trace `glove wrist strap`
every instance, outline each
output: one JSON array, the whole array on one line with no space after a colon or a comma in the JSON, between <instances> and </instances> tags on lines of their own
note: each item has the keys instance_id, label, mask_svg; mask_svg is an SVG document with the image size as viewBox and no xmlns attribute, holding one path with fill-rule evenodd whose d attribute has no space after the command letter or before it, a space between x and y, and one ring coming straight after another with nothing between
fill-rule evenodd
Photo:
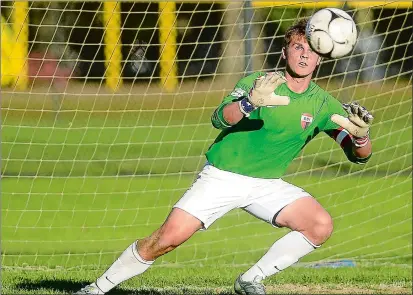
<instances>
[{"instance_id":1,"label":"glove wrist strap","mask_svg":"<svg viewBox=\"0 0 413 295\"><path fill-rule=\"evenodd\" d=\"M368 134L362 137L355 138L354 136L353 140L353 144L358 148L359 148L363 147L367 145L369 141L369 136Z\"/></svg>"},{"instance_id":2,"label":"glove wrist strap","mask_svg":"<svg viewBox=\"0 0 413 295\"><path fill-rule=\"evenodd\" d=\"M241 113L242 113L246 116L244 117L249 117L251 112L255 110L256 109L249 101L247 97L244 97L238 102Z\"/></svg>"}]
</instances>

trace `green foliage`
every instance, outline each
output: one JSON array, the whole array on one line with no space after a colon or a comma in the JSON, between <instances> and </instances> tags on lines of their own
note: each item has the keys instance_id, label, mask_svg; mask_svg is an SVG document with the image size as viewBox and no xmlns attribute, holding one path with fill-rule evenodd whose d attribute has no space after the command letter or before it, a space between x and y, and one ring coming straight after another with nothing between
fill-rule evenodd
<instances>
[{"instance_id":1,"label":"green foliage","mask_svg":"<svg viewBox=\"0 0 413 295\"><path fill-rule=\"evenodd\" d=\"M302 8L289 8L287 9L283 7L279 8L275 7L272 7L267 10L265 15L268 15L269 20L273 21L278 22L279 28L277 31L281 31L284 32L299 19L303 17L307 17L311 15L312 11L308 9Z\"/></svg>"}]
</instances>

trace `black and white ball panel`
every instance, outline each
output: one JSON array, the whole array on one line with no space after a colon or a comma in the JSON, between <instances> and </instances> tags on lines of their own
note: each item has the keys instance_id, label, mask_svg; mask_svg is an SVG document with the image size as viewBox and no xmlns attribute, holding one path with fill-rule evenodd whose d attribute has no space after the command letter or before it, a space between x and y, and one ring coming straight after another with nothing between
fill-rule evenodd
<instances>
[{"instance_id":1,"label":"black and white ball panel","mask_svg":"<svg viewBox=\"0 0 413 295\"><path fill-rule=\"evenodd\" d=\"M329 58L338 58L347 55L355 45L357 37L357 32L355 24L350 15L340 9L332 8L327 8L318 11L310 18L306 30L306 36L312 49L316 51L321 56Z\"/></svg>"}]
</instances>

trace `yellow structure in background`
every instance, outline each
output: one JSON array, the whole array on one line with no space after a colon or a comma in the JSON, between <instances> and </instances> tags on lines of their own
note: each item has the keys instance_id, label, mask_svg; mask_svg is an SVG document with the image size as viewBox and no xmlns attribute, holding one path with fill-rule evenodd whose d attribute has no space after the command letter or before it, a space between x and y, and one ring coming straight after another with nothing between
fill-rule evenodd
<instances>
[{"instance_id":1,"label":"yellow structure in background","mask_svg":"<svg viewBox=\"0 0 413 295\"><path fill-rule=\"evenodd\" d=\"M252 1L252 6L257 7L279 7L281 6L285 8L286 7L294 7L313 8L334 7L342 7L344 3L343 1L289 1Z\"/></svg>"},{"instance_id":2,"label":"yellow structure in background","mask_svg":"<svg viewBox=\"0 0 413 295\"><path fill-rule=\"evenodd\" d=\"M176 53L176 40L177 32L175 26L176 17L175 8L175 1L167 2L159 1L159 9L160 13L159 20L159 38L161 46L160 57L160 73L162 85L166 90L171 91L175 89L178 84L177 74ZM412 2L406 1L398 2L400 1L345 1L347 2L339 1L256 1L252 0L252 6L257 7L282 6L314 8L333 7L341 7L345 4L352 8L356 8L377 7L381 6L384 8L412 8ZM186 0L176 1L177 2L208 3L212 1L207 0L201 1Z\"/></svg>"},{"instance_id":3,"label":"yellow structure in background","mask_svg":"<svg viewBox=\"0 0 413 295\"><path fill-rule=\"evenodd\" d=\"M12 23L11 29L2 16L1 21L1 43L1 86L15 84L18 89L27 89L28 83L28 1L23 0L13 2ZM176 8L176 2L186 2L207 3L212 2L205 0L201 1L182 0L178 1L159 1L159 24L160 56L160 75L162 87L170 92L178 86L176 55L177 51ZM105 46L106 84L115 91L122 83L122 75L121 13L121 1L103 1L103 19L105 27L104 42ZM254 7L288 6L313 8L332 7L341 7L345 4L351 8L381 7L386 8L412 8L412 1L406 1L284 1L251 1Z\"/></svg>"},{"instance_id":4,"label":"yellow structure in background","mask_svg":"<svg viewBox=\"0 0 413 295\"><path fill-rule=\"evenodd\" d=\"M1 17L1 66L1 84L2 86L14 84L16 88L21 89L27 88L28 82L28 66L27 62L28 52L28 1L15 1L13 4L13 8L11 17L12 19L12 25L10 28L3 17Z\"/></svg>"},{"instance_id":5,"label":"yellow structure in background","mask_svg":"<svg viewBox=\"0 0 413 295\"><path fill-rule=\"evenodd\" d=\"M349 1L348 0L347 5L352 8L370 8L379 7L383 6L383 8L391 9L399 8L401 9L412 8L412 1Z\"/></svg>"},{"instance_id":6,"label":"yellow structure in background","mask_svg":"<svg viewBox=\"0 0 413 295\"><path fill-rule=\"evenodd\" d=\"M13 9L13 32L15 41L11 63L14 71L16 87L19 89L23 89L27 88L28 82L28 65L27 61L28 55L28 18L29 16L28 1L15 1Z\"/></svg>"},{"instance_id":7,"label":"yellow structure in background","mask_svg":"<svg viewBox=\"0 0 413 295\"><path fill-rule=\"evenodd\" d=\"M160 14L159 19L159 41L161 45L160 48L160 70L161 84L167 91L171 91L175 89L178 83L177 74L177 65L176 61L177 47L176 45L177 33L175 22L176 22L176 15L175 8L176 10L175 2L159 2L159 10Z\"/></svg>"},{"instance_id":8,"label":"yellow structure in background","mask_svg":"<svg viewBox=\"0 0 413 295\"><path fill-rule=\"evenodd\" d=\"M365 8L372 7L395 8L412 8L412 1L400 1L388 0L386 1L252 1L252 5L255 7L275 7L279 6L288 7L286 6L295 7L312 8L335 7L343 7L345 3L345 5L351 8Z\"/></svg>"},{"instance_id":9,"label":"yellow structure in background","mask_svg":"<svg viewBox=\"0 0 413 295\"><path fill-rule=\"evenodd\" d=\"M13 50L12 46L13 40L13 32L11 28L7 24L2 15L1 17L1 85L4 86L9 85L14 81L13 73L13 69L11 63L11 58Z\"/></svg>"},{"instance_id":10,"label":"yellow structure in background","mask_svg":"<svg viewBox=\"0 0 413 295\"><path fill-rule=\"evenodd\" d=\"M105 72L106 80L106 84L110 89L115 90L122 84L122 73L121 68L122 54L121 50L122 46L121 41L121 19L120 10L121 2L103 2L103 19L105 27L104 41L105 45L104 51L106 68Z\"/></svg>"}]
</instances>

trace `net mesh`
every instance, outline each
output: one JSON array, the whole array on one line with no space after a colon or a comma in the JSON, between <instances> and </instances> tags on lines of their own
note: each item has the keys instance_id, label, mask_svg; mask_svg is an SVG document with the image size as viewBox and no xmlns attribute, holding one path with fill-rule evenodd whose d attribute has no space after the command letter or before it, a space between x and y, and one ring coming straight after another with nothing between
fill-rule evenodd
<instances>
[{"instance_id":1,"label":"net mesh","mask_svg":"<svg viewBox=\"0 0 413 295\"><path fill-rule=\"evenodd\" d=\"M198 2L185 3L81 2L18 2L2 1L2 263L3 267L98 268L107 266L134 240L148 235L162 223L172 206L191 184L205 161L204 154L218 133L210 124L210 116L223 97L230 92L238 79L254 70L283 69L281 47L284 30L298 18L310 15L320 8L319 2L212 3ZM335 233L323 247L302 260L307 263L348 258L367 264L374 263L411 264L411 141L412 9L395 3L352 6L344 3L340 6L355 18L359 32L359 40L351 55L337 60L324 60L318 70L315 81L343 102L357 100L376 116L372 131L374 154L370 162L362 167L348 162L338 145L322 134L314 139L291 165L285 179L305 189L317 198L334 217ZM232 211L205 232L198 234L176 250L160 258L160 265L217 264L224 266L250 264L257 260L274 241L286 233L282 228L276 230L241 211Z\"/></svg>"}]
</instances>

